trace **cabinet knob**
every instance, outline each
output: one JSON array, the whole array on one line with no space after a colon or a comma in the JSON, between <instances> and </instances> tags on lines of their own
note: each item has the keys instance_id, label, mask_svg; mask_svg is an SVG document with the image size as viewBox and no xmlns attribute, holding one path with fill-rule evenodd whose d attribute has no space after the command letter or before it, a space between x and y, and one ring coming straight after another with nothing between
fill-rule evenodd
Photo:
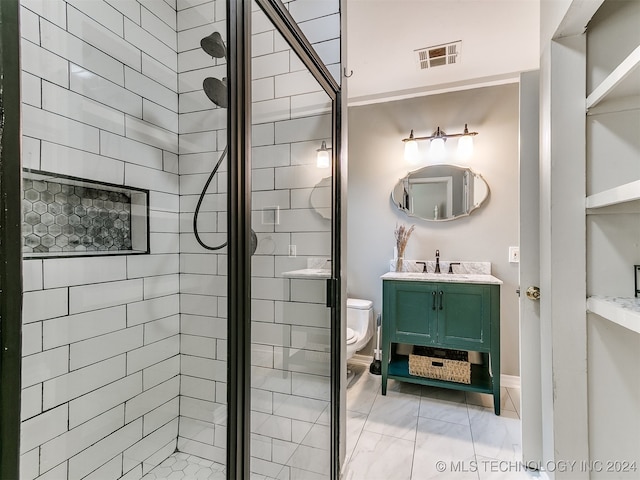
<instances>
[{"instance_id":1,"label":"cabinet knob","mask_svg":"<svg viewBox=\"0 0 640 480\"><path fill-rule=\"evenodd\" d=\"M539 287L535 286L531 286L527 288L526 293L527 298L536 301L540 299L540 291Z\"/></svg>"}]
</instances>

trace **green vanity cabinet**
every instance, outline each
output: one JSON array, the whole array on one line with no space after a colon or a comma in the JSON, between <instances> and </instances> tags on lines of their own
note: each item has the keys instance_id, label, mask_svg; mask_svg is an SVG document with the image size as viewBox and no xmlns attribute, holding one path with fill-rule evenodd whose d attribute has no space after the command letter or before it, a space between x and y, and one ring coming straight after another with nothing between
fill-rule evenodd
<instances>
[{"instance_id":1,"label":"green vanity cabinet","mask_svg":"<svg viewBox=\"0 0 640 480\"><path fill-rule=\"evenodd\" d=\"M382 394L386 394L388 378L420 384L493 394L495 413L500 414L500 283L476 283L398 280L383 278L382 379ZM410 375L408 369L408 356L396 353L396 344L404 344L481 352L482 364L472 364L471 384L451 382Z\"/></svg>"},{"instance_id":2,"label":"green vanity cabinet","mask_svg":"<svg viewBox=\"0 0 640 480\"><path fill-rule=\"evenodd\" d=\"M401 343L420 345L431 345L437 343L437 310L431 309L437 302L435 289L428 293L420 282L408 282L404 283L394 282L393 287L384 289L383 294L384 317L394 318L393 324L389 324L389 335L390 341Z\"/></svg>"},{"instance_id":3,"label":"green vanity cabinet","mask_svg":"<svg viewBox=\"0 0 640 480\"><path fill-rule=\"evenodd\" d=\"M478 351L489 350L485 346L490 344L491 336L491 290L492 286L488 285L449 283L451 284L436 284L439 299L437 324L438 338L437 344L455 349Z\"/></svg>"}]
</instances>

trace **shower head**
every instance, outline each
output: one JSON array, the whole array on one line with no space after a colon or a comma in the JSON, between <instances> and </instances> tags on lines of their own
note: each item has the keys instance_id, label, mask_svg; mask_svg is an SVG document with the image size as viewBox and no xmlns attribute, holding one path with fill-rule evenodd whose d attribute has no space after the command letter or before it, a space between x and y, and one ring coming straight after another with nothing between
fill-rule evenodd
<instances>
[{"instance_id":1,"label":"shower head","mask_svg":"<svg viewBox=\"0 0 640 480\"><path fill-rule=\"evenodd\" d=\"M212 57L217 58L222 58L226 57L226 47L219 32L214 32L208 36L201 39L200 44L202 49L208 54Z\"/></svg>"},{"instance_id":2,"label":"shower head","mask_svg":"<svg viewBox=\"0 0 640 480\"><path fill-rule=\"evenodd\" d=\"M219 107L224 108L228 107L227 87L226 78L222 80L211 77L206 77L203 82L203 89L208 98Z\"/></svg>"}]
</instances>

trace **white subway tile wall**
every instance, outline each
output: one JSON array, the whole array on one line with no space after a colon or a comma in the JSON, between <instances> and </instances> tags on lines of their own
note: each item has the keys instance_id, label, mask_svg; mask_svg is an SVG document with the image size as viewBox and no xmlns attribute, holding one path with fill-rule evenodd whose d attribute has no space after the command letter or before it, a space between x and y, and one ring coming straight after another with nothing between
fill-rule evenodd
<instances>
[{"instance_id":1,"label":"white subway tile wall","mask_svg":"<svg viewBox=\"0 0 640 480\"><path fill-rule=\"evenodd\" d=\"M140 257L104 257L24 260L25 309L24 313L22 467L22 479L118 478L124 475L137 479L165 459L176 448L179 407L179 220L177 51L175 25L176 10L165 2L53 0L23 0L22 9L25 159L23 166L102 182L150 189L151 253Z\"/></svg>"},{"instance_id":2,"label":"white subway tile wall","mask_svg":"<svg viewBox=\"0 0 640 480\"><path fill-rule=\"evenodd\" d=\"M226 145L226 110L217 108L201 90L204 77L226 77L225 58L213 59L200 48L200 40L215 31L226 37L224 0L21 0L24 135L23 166L86 178L96 181L149 189L150 255L136 256L24 260L24 325L22 467L22 479L141 478L177 449L221 463L225 462L226 422L226 249L209 253L193 239L192 219L199 192ZM318 427L327 425L328 377L327 322L322 321L323 300L314 282L282 279L281 272L304 267L308 255L330 255L328 228L315 218L304 198L322 175L313 165L313 155L321 140L330 140L330 106L299 61L259 10L254 9L254 128L254 186L258 206L253 216L260 243L255 261L253 312L256 343L252 345L256 473L274 475L324 469L303 459L327 448L311 442ZM332 71L340 72L338 0L297 0L285 3ZM199 225L204 239L214 244L226 241L226 160L203 201ZM281 225L262 224L262 208L281 208ZM289 258L289 245L298 243L297 257Z\"/></svg>"}]
</instances>

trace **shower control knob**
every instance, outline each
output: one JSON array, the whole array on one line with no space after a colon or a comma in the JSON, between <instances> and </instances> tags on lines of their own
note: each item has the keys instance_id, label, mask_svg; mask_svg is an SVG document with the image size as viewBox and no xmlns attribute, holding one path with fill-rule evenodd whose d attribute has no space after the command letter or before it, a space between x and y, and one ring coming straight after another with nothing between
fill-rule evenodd
<instances>
[{"instance_id":1,"label":"shower control knob","mask_svg":"<svg viewBox=\"0 0 640 480\"><path fill-rule=\"evenodd\" d=\"M535 286L531 286L527 288L526 293L527 298L536 301L540 299L540 291L539 287Z\"/></svg>"}]
</instances>

